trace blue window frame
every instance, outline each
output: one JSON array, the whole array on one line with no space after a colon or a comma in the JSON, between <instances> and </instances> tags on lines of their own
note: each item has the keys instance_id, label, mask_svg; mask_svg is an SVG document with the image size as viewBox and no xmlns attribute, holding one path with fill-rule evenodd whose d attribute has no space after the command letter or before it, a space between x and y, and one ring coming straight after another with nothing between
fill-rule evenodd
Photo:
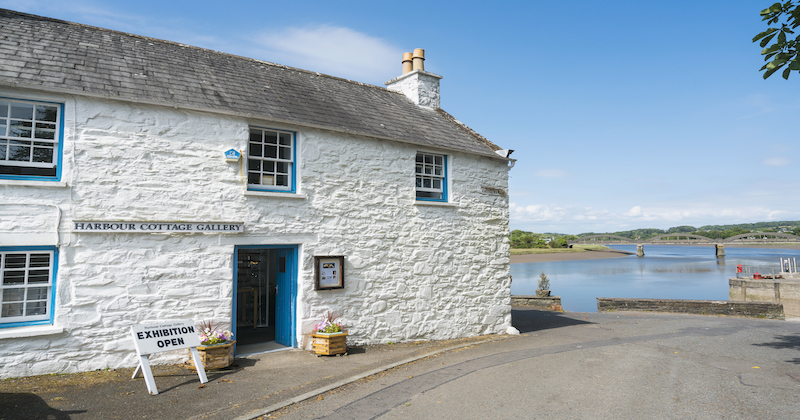
<instances>
[{"instance_id":1,"label":"blue window frame","mask_svg":"<svg viewBox=\"0 0 800 420\"><path fill-rule=\"evenodd\" d=\"M296 192L296 144L294 132L263 128L251 127L249 137L247 159L247 168L248 190Z\"/></svg>"},{"instance_id":2,"label":"blue window frame","mask_svg":"<svg viewBox=\"0 0 800 420\"><path fill-rule=\"evenodd\" d=\"M61 176L61 166L63 147L63 104L0 97L0 179L44 180L59 181Z\"/></svg>"},{"instance_id":3,"label":"blue window frame","mask_svg":"<svg viewBox=\"0 0 800 420\"><path fill-rule=\"evenodd\" d=\"M447 181L446 177L447 171L447 155L418 152L416 156L415 174L416 176L416 196L417 200L432 201L447 201Z\"/></svg>"},{"instance_id":4,"label":"blue window frame","mask_svg":"<svg viewBox=\"0 0 800 420\"><path fill-rule=\"evenodd\" d=\"M58 265L58 252L56 247L0 247L0 328L44 324L52 324L54 317L56 272Z\"/></svg>"}]
</instances>

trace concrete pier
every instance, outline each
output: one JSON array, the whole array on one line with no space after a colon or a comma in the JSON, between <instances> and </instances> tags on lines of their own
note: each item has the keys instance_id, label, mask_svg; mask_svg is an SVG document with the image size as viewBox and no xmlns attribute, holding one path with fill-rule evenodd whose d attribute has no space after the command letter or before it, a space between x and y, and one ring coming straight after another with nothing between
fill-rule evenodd
<instances>
[{"instance_id":1,"label":"concrete pier","mask_svg":"<svg viewBox=\"0 0 800 420\"><path fill-rule=\"evenodd\" d=\"M643 245L639 244L637 246L637 257L643 257L645 256L643 248Z\"/></svg>"},{"instance_id":2,"label":"concrete pier","mask_svg":"<svg viewBox=\"0 0 800 420\"><path fill-rule=\"evenodd\" d=\"M781 279L754 279L749 277L729 279L729 300L732 302L769 302L782 304L784 309L786 318L800 318L800 277L796 276L788 276Z\"/></svg>"},{"instance_id":3,"label":"concrete pier","mask_svg":"<svg viewBox=\"0 0 800 420\"><path fill-rule=\"evenodd\" d=\"M725 257L724 245L720 244L716 244L715 246L716 250L716 256L719 257Z\"/></svg>"}]
</instances>

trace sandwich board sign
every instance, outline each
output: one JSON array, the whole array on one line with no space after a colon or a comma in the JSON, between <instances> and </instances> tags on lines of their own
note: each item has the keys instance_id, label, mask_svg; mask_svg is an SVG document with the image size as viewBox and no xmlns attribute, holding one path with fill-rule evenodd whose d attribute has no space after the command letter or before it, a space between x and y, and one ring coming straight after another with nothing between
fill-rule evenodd
<instances>
[{"instance_id":1,"label":"sandwich board sign","mask_svg":"<svg viewBox=\"0 0 800 420\"><path fill-rule=\"evenodd\" d=\"M148 355L160 352L189 348L202 385L208 382L202 362L196 347L202 344L196 331L192 320L174 320L131 326L131 332L139 363L131 379L135 379L140 371L143 375L150 395L157 395L158 392L148 359Z\"/></svg>"}]
</instances>

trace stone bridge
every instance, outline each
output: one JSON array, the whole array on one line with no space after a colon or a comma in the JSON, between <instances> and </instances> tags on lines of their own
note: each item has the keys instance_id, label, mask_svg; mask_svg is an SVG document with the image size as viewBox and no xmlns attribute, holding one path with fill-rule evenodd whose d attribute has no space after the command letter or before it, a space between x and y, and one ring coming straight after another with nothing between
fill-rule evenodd
<instances>
[{"instance_id":1,"label":"stone bridge","mask_svg":"<svg viewBox=\"0 0 800 420\"><path fill-rule=\"evenodd\" d=\"M681 245L714 244L716 249L716 255L720 257L724 256L724 244L758 244L781 243L800 243L800 237L795 235L776 232L754 232L734 236L723 239L714 239L699 235L684 233L672 233L659 235L645 240L638 240L610 234L603 234L586 236L568 242L569 246L577 244L618 245L637 245L637 256L644 256L644 244L655 245Z\"/></svg>"}]
</instances>

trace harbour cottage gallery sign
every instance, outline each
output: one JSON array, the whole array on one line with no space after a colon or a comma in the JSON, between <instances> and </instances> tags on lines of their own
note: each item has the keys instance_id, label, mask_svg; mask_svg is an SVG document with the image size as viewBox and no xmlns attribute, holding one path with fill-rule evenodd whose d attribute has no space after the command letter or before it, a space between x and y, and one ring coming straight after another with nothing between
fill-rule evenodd
<instances>
[{"instance_id":1,"label":"harbour cottage gallery sign","mask_svg":"<svg viewBox=\"0 0 800 420\"><path fill-rule=\"evenodd\" d=\"M140 222L118 221L73 221L72 226L73 232L94 232L117 233L213 233L230 234L243 233L244 227L244 223L204 222L166 222L158 221Z\"/></svg>"}]
</instances>

